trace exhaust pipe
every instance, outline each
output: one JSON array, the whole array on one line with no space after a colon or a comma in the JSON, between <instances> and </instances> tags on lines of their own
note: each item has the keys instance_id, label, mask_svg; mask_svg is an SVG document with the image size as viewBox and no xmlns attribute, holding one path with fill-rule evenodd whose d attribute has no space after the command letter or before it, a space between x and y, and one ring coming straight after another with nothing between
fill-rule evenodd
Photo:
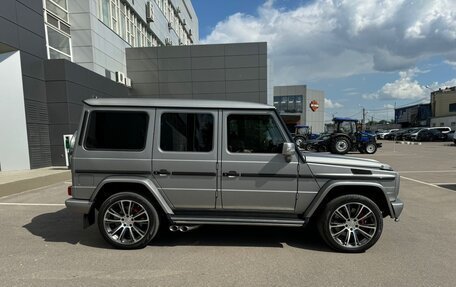
<instances>
[{"instance_id":1,"label":"exhaust pipe","mask_svg":"<svg viewBox=\"0 0 456 287\"><path fill-rule=\"evenodd\" d=\"M186 232L196 229L200 227L200 225L185 226L184 224L184 226L180 226L179 229L180 232Z\"/></svg>"},{"instance_id":2,"label":"exhaust pipe","mask_svg":"<svg viewBox=\"0 0 456 287\"><path fill-rule=\"evenodd\" d=\"M169 229L171 232L175 232L179 230L180 227L176 225L171 225L169 228Z\"/></svg>"}]
</instances>

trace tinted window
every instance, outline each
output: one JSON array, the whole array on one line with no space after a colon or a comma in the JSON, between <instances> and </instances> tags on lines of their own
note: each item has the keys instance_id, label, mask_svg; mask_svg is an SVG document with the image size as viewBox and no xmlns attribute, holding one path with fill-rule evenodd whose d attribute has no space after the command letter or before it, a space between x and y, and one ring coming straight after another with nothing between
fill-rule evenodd
<instances>
[{"instance_id":1,"label":"tinted window","mask_svg":"<svg viewBox=\"0 0 456 287\"><path fill-rule=\"evenodd\" d=\"M160 148L165 151L192 152L208 152L212 150L213 146L214 122L213 116L211 114L181 113L163 113L161 119Z\"/></svg>"},{"instance_id":2,"label":"tinted window","mask_svg":"<svg viewBox=\"0 0 456 287\"><path fill-rule=\"evenodd\" d=\"M143 112L129 112L107 111L95 111L90 113L87 133L85 143L85 148L90 149L121 150L143 150L145 146L148 122L148 115Z\"/></svg>"},{"instance_id":3,"label":"tinted window","mask_svg":"<svg viewBox=\"0 0 456 287\"><path fill-rule=\"evenodd\" d=\"M277 125L272 116L268 115L229 115L227 120L228 124L227 133L228 149L230 152L247 153L280 153L281 151L282 145L285 141Z\"/></svg>"}]
</instances>

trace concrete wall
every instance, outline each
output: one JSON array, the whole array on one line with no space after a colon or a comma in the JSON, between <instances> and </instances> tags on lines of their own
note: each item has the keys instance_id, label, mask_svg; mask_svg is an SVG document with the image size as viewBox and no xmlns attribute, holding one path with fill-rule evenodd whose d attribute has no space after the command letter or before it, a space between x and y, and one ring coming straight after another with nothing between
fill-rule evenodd
<instances>
[{"instance_id":1,"label":"concrete wall","mask_svg":"<svg viewBox=\"0 0 456 287\"><path fill-rule=\"evenodd\" d=\"M456 116L448 116L446 117L440 117L432 118L430 122L431 122L430 125L432 127L441 127L439 126L449 127L453 130L456 130Z\"/></svg>"},{"instance_id":2,"label":"concrete wall","mask_svg":"<svg viewBox=\"0 0 456 287\"><path fill-rule=\"evenodd\" d=\"M440 91L436 91L431 94L432 100L432 106L433 116L435 117L439 117L456 116L456 112L450 112L449 109L449 105L452 104L456 104L456 87L453 87L448 89Z\"/></svg>"},{"instance_id":3,"label":"concrete wall","mask_svg":"<svg viewBox=\"0 0 456 287\"><path fill-rule=\"evenodd\" d=\"M106 78L69 61L65 60L46 60L45 65L46 86L48 102L50 140L52 165L56 166L65 165L63 138L63 134L73 134L78 127L81 115L83 100L96 97L100 98L107 97L128 97L128 90L125 86L116 83Z\"/></svg>"},{"instance_id":4,"label":"concrete wall","mask_svg":"<svg viewBox=\"0 0 456 287\"><path fill-rule=\"evenodd\" d=\"M126 73L125 47L126 48L131 46L97 18L97 2L94 0L79 0L77 1L68 1L70 14L69 19L71 26L73 61L78 64L103 76L106 76L106 69L112 72L119 71Z\"/></svg>"},{"instance_id":5,"label":"concrete wall","mask_svg":"<svg viewBox=\"0 0 456 287\"><path fill-rule=\"evenodd\" d=\"M307 88L307 92L304 105L305 111L305 120L307 125L312 126L312 132L316 133L320 133L324 132L324 119L325 107L324 103L325 95L323 91L308 89ZM310 109L310 101L315 100L318 102L319 106L315 112Z\"/></svg>"},{"instance_id":6,"label":"concrete wall","mask_svg":"<svg viewBox=\"0 0 456 287\"><path fill-rule=\"evenodd\" d=\"M140 97L203 99L234 100L241 101L267 103L267 43L244 43L238 44L201 45L163 47L137 48L127 49L127 72L132 81L131 95Z\"/></svg>"},{"instance_id":7,"label":"concrete wall","mask_svg":"<svg viewBox=\"0 0 456 287\"><path fill-rule=\"evenodd\" d=\"M28 0L2 0L0 12L0 52L20 50L24 102L26 114L27 133L29 146L30 164L31 169L50 165L50 150L46 97L44 77L43 59L47 58L46 51L46 42L45 38L42 1L38 0L34 1Z\"/></svg>"},{"instance_id":8,"label":"concrete wall","mask_svg":"<svg viewBox=\"0 0 456 287\"><path fill-rule=\"evenodd\" d=\"M11 170L15 170L30 169L30 163L26 124L26 118L24 104L24 98L22 80L22 75L20 57L20 51L6 53L0 54L0 92L1 90L0 104L0 170L4 171Z\"/></svg>"},{"instance_id":9,"label":"concrete wall","mask_svg":"<svg viewBox=\"0 0 456 287\"><path fill-rule=\"evenodd\" d=\"M69 9L69 21L71 25L72 49L74 62L101 75L110 77L115 80L115 71L126 73L126 64L125 49L132 46L113 31L97 17L98 9L96 0L79 0L77 1L68 1ZM163 44L166 38L170 38L174 45L178 45L178 37L173 29L168 29L168 22L154 0L132 0L122 2L128 3L145 22L146 20L146 2L150 1L154 4L155 21L150 23L149 26ZM196 43L198 40L198 20L190 1L185 1L186 5L182 4L184 0L173 0L174 5L180 7L181 11L180 16L186 20L188 26L192 29Z\"/></svg>"}]
</instances>

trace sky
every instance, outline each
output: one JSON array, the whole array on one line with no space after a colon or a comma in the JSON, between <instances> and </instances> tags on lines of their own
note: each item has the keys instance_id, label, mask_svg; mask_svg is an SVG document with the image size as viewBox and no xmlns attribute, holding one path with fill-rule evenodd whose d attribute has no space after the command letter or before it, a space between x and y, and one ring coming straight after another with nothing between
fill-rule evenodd
<instances>
[{"instance_id":1,"label":"sky","mask_svg":"<svg viewBox=\"0 0 456 287\"><path fill-rule=\"evenodd\" d=\"M393 118L395 105L399 107L429 101L431 91L456 85L456 0L276 0L193 0L192 3L198 16L199 23L200 43L206 44L267 41L271 86L305 84L311 89L323 90L326 96L325 107L327 121L333 115L360 118L363 106L367 111L369 119L379 120Z\"/></svg>"}]
</instances>

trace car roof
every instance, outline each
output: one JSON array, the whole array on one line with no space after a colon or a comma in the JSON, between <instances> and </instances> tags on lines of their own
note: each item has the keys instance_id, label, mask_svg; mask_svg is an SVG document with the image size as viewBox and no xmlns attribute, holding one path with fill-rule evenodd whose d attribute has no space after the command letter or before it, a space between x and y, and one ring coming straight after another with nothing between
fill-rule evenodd
<instances>
[{"instance_id":1,"label":"car roof","mask_svg":"<svg viewBox=\"0 0 456 287\"><path fill-rule=\"evenodd\" d=\"M351 121L356 122L359 120L345 117L336 117L332 119L335 121Z\"/></svg>"},{"instance_id":2,"label":"car roof","mask_svg":"<svg viewBox=\"0 0 456 287\"><path fill-rule=\"evenodd\" d=\"M169 99L147 98L94 98L82 101L89 106L96 106L103 107L107 106L120 107L161 107L184 108L211 108L234 109L275 109L274 106L258 103L237 101L211 100L183 99Z\"/></svg>"}]
</instances>

